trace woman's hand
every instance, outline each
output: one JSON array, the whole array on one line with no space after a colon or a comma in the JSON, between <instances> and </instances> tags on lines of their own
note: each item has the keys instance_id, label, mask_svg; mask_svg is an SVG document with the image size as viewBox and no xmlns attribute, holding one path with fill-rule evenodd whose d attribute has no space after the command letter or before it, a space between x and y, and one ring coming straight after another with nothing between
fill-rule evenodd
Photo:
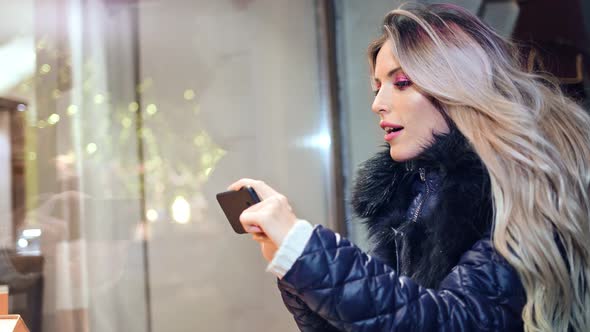
<instances>
[{"instance_id":1,"label":"woman's hand","mask_svg":"<svg viewBox=\"0 0 590 332\"><path fill-rule=\"evenodd\" d=\"M252 235L253 239L259 243L262 254L266 261L270 262L274 258L275 254L278 249L276 245L263 233L255 233Z\"/></svg>"},{"instance_id":2,"label":"woman's hand","mask_svg":"<svg viewBox=\"0 0 590 332\"><path fill-rule=\"evenodd\" d=\"M240 220L245 230L249 233L253 233L253 239L260 243L263 254L267 260L271 260L277 248L281 245L284 238L296 221L296 217L291 208L286 197L273 189L262 181L247 179L241 179L228 187L228 190L238 190L245 186L250 186L255 190L261 200L261 202L250 207L240 214Z\"/></svg>"}]
</instances>

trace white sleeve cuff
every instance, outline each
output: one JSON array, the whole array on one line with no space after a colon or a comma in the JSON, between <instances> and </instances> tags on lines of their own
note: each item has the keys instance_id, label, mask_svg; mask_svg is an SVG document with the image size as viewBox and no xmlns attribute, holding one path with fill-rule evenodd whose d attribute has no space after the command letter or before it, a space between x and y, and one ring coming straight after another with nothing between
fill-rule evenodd
<instances>
[{"instance_id":1,"label":"white sleeve cuff","mask_svg":"<svg viewBox=\"0 0 590 332\"><path fill-rule=\"evenodd\" d=\"M289 231L285 237L281 245L275 254L274 258L267 266L266 271L275 274L280 280L285 275L302 253L313 231L313 226L308 222L306 220L298 219L294 225Z\"/></svg>"}]
</instances>

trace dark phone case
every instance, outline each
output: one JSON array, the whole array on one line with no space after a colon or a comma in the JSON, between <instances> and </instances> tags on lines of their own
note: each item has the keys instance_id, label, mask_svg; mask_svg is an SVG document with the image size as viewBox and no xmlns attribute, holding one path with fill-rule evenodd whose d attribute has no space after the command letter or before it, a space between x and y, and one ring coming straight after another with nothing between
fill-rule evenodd
<instances>
[{"instance_id":1,"label":"dark phone case","mask_svg":"<svg viewBox=\"0 0 590 332\"><path fill-rule=\"evenodd\" d=\"M244 234L246 232L239 220L239 217L242 212L250 206L260 202L260 199L252 187L243 187L237 191L228 191L216 194L218 202L235 232L239 234Z\"/></svg>"}]
</instances>

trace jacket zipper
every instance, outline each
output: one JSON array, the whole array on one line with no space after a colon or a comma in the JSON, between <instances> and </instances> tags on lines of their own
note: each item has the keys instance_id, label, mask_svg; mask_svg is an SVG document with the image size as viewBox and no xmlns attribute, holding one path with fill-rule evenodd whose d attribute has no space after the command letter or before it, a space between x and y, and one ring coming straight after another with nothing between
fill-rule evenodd
<instances>
[{"instance_id":1,"label":"jacket zipper","mask_svg":"<svg viewBox=\"0 0 590 332\"><path fill-rule=\"evenodd\" d=\"M426 180L426 173L424 168L419 168L420 177L421 181L425 183L426 188L426 192L423 198L420 202L415 212L413 217L412 222L416 222L424 203L428 197L430 193L430 189L427 181Z\"/></svg>"},{"instance_id":2,"label":"jacket zipper","mask_svg":"<svg viewBox=\"0 0 590 332\"><path fill-rule=\"evenodd\" d=\"M420 177L421 181L425 183L426 188L426 192L424 196L416 210L413 217L412 222L416 222L422 208L423 204L428 197L430 193L430 189L427 181L426 180L426 173L424 168L419 168ZM394 233L394 240L396 259L396 271L399 275L400 271L400 261L399 248L397 239L398 231L393 227L391 227Z\"/></svg>"},{"instance_id":3,"label":"jacket zipper","mask_svg":"<svg viewBox=\"0 0 590 332\"><path fill-rule=\"evenodd\" d=\"M391 227L394 233L394 240L396 259L396 271L399 275L400 271L400 263L399 250L398 245L397 236L399 232L393 227Z\"/></svg>"}]
</instances>

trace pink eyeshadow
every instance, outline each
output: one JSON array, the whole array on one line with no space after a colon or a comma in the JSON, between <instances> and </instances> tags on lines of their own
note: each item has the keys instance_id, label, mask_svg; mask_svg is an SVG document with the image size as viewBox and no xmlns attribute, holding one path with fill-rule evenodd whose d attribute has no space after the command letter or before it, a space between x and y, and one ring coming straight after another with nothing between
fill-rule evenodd
<instances>
[{"instance_id":1,"label":"pink eyeshadow","mask_svg":"<svg viewBox=\"0 0 590 332\"><path fill-rule=\"evenodd\" d=\"M395 82L405 81L409 81L409 79L406 75L400 74L402 75L397 75L395 78Z\"/></svg>"}]
</instances>

